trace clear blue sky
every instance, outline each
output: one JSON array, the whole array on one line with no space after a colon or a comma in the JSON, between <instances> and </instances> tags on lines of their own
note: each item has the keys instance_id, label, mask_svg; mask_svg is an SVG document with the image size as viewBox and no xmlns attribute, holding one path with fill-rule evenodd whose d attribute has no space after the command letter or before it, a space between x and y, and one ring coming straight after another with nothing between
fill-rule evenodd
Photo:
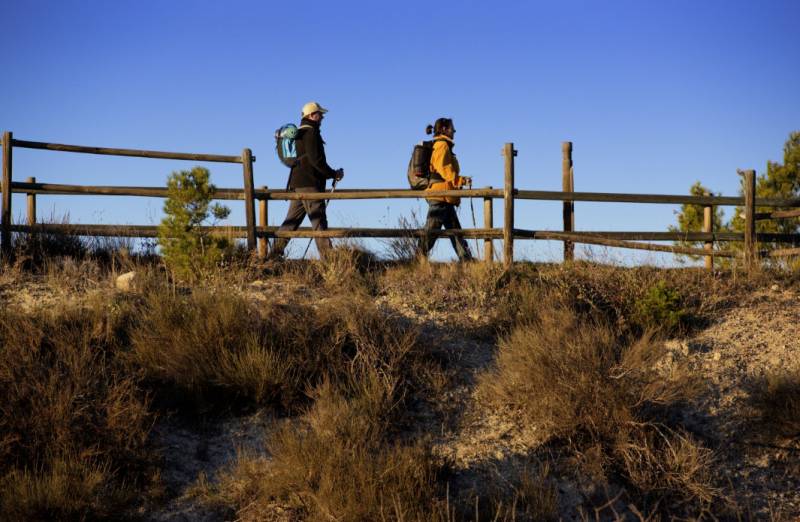
<instances>
[{"instance_id":1,"label":"clear blue sky","mask_svg":"<svg viewBox=\"0 0 800 522\"><path fill-rule=\"evenodd\" d=\"M456 148L464 174L473 176L477 186L502 186L502 143L514 142L517 149L517 187L560 191L561 141L573 140L576 191L683 193L698 179L715 191L734 196L738 188L737 167L764 171L767 160L782 160L782 146L790 131L800 129L800 1L715 1L379 2L1 1L0 44L4 50L0 76L0 127L21 139L99 146L236 154L248 146L256 153L255 184L284 187L288 171L274 158L273 129L298 117L301 105L315 99L331 110L323 126L330 163L347 171L341 188L402 188L411 145L424 137L424 126L440 116L453 117L458 131ZM14 178L78 184L163 185L171 170L192 167L193 163L71 154L16 149ZM68 215L72 222L154 224L162 217L160 199L41 197L40 217ZM576 228L586 230L663 230L674 221L674 206L577 203ZM395 226L399 217L414 212L424 218L425 204L406 199L371 202L333 202L329 211L331 226ZM560 203L530 203L518 205L517 227L560 230ZM220 187L241 187L241 168L209 163L213 181ZM560 243L520 243L518 255L542 259L560 258ZM271 222L281 222L286 204L271 205ZM244 223L242 204L233 202L232 224ZM440 240L436 257L450 258L452 248ZM464 226L472 223L467 200L459 211ZM15 196L15 216L24 212L22 196ZM633 259L656 260L627 251L618 255Z\"/></svg>"}]
</instances>

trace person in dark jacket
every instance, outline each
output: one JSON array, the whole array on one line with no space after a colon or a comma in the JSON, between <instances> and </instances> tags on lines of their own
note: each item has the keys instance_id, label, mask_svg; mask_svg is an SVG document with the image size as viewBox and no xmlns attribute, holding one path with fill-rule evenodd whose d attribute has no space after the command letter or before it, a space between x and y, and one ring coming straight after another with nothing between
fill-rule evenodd
<instances>
[{"instance_id":1,"label":"person in dark jacket","mask_svg":"<svg viewBox=\"0 0 800 522\"><path fill-rule=\"evenodd\" d=\"M335 170L328 165L320 130L321 123L327 110L315 102L309 102L302 107L302 118L295 141L298 161L291 170L288 185L289 190L300 193L324 192L327 179L341 180L344 175L343 169ZM306 216L310 219L313 230L328 230L325 200L292 200L285 219L279 230L297 230ZM270 256L281 257L289 240L285 238L277 238ZM331 248L331 241L327 238L314 238L321 257Z\"/></svg>"},{"instance_id":2,"label":"person in dark jacket","mask_svg":"<svg viewBox=\"0 0 800 522\"><path fill-rule=\"evenodd\" d=\"M430 173L436 173L442 181L431 182L426 191L458 190L465 186L471 186L472 182L471 177L460 176L460 168L457 158L453 152L455 128L451 118L438 118L434 125L427 125L426 134L434 133L434 141L430 164ZM461 229L456 209L460 202L460 197L431 197L427 199L429 206L426 222L425 229L429 231L439 230L443 227L447 229ZM461 235L450 237L451 243L460 261L471 261L473 257L466 240ZM434 245L436 237L429 236L421 238L419 246L421 255L427 256Z\"/></svg>"}]
</instances>

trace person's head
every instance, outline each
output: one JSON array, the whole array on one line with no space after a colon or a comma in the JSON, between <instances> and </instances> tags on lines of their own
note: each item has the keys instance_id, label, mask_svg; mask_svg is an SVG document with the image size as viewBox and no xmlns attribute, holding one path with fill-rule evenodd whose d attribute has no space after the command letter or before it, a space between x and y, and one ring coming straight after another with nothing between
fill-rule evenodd
<instances>
[{"instance_id":1,"label":"person's head","mask_svg":"<svg viewBox=\"0 0 800 522\"><path fill-rule=\"evenodd\" d=\"M452 139L456 132L456 128L453 122L450 118L440 118L435 121L433 125L428 125L425 129L425 134L432 134L435 136L444 135Z\"/></svg>"},{"instance_id":2,"label":"person's head","mask_svg":"<svg viewBox=\"0 0 800 522\"><path fill-rule=\"evenodd\" d=\"M321 122L327 110L317 103L312 101L313 102L306 103L303 107L301 113L302 118L307 119L318 122Z\"/></svg>"}]
</instances>

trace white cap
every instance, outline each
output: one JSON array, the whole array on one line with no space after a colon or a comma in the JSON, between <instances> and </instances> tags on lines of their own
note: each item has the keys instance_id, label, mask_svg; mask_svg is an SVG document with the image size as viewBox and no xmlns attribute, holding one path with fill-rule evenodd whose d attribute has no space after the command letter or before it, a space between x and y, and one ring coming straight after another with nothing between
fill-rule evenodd
<instances>
[{"instance_id":1,"label":"white cap","mask_svg":"<svg viewBox=\"0 0 800 522\"><path fill-rule=\"evenodd\" d=\"M306 117L314 113L319 112L324 113L329 112L316 102L312 101L312 102L307 103L303 106L302 111L302 117Z\"/></svg>"}]
</instances>

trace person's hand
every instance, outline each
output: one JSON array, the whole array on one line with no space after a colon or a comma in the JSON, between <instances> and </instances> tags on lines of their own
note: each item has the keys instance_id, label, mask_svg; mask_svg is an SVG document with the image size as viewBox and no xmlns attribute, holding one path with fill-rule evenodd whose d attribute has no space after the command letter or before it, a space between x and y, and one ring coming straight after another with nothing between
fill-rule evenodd
<instances>
[{"instance_id":1,"label":"person's hand","mask_svg":"<svg viewBox=\"0 0 800 522\"><path fill-rule=\"evenodd\" d=\"M462 176L463 180L462 185L466 186L470 188L472 187L472 177L470 177Z\"/></svg>"},{"instance_id":2,"label":"person's hand","mask_svg":"<svg viewBox=\"0 0 800 522\"><path fill-rule=\"evenodd\" d=\"M341 168L340 168L335 171L335 176L334 178L337 182L341 180L344 176L344 170Z\"/></svg>"}]
</instances>

